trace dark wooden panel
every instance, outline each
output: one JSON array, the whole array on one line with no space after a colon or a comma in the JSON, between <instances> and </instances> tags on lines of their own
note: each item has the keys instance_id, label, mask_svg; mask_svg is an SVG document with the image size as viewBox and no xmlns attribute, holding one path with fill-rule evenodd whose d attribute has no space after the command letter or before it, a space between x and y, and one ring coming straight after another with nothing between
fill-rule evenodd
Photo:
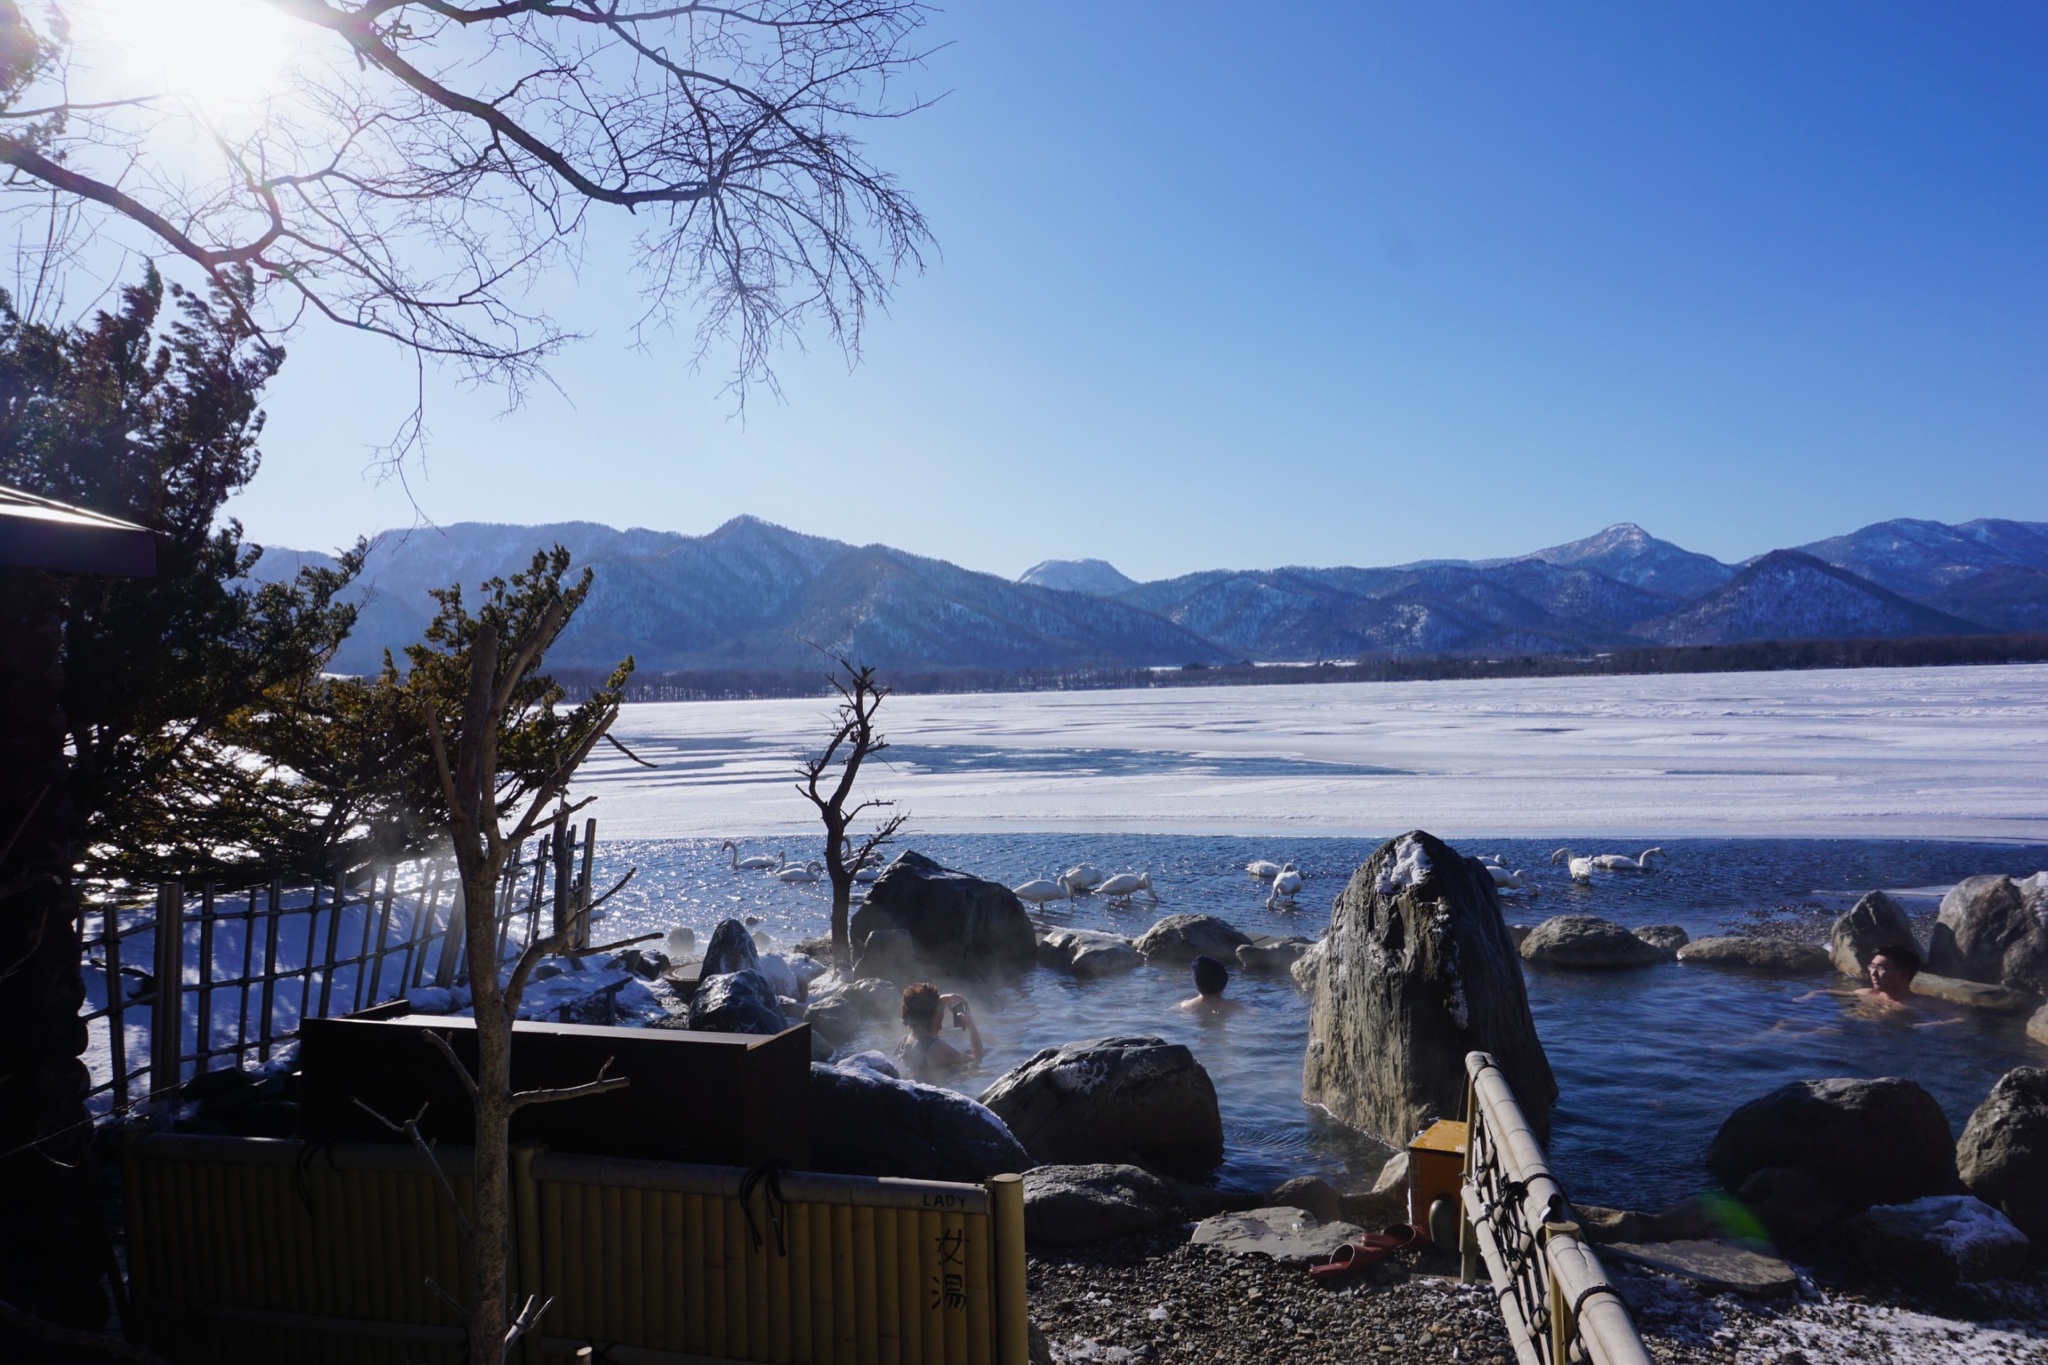
<instances>
[{"instance_id":1,"label":"dark wooden panel","mask_svg":"<svg viewBox=\"0 0 2048 1365\"><path fill-rule=\"evenodd\" d=\"M612 1075L628 1076L633 1083L619 1092L523 1109L513 1118L513 1139L545 1142L555 1151L749 1167L774 1157L799 1170L808 1164L809 1027L800 1024L772 1037L530 1022L515 1027L512 1060L514 1086L519 1089L564 1087L592 1080L609 1057ZM402 1141L355 1104L356 1099L397 1122L425 1110L421 1128L433 1141L469 1147L473 1140L473 1113L467 1096L441 1055L422 1035L429 1029L446 1036L457 1055L473 1068L476 1052L473 1020L457 1017L410 1015L394 1018L307 1019L300 1032L301 1134L315 1142Z\"/></svg>"}]
</instances>

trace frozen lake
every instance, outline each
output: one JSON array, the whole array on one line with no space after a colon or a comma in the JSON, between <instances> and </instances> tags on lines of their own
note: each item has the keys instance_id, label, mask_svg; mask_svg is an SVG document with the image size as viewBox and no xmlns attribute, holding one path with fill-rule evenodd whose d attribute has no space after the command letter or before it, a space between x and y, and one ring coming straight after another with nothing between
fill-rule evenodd
<instances>
[{"instance_id":1,"label":"frozen lake","mask_svg":"<svg viewBox=\"0 0 2048 1365\"><path fill-rule=\"evenodd\" d=\"M869 792L897 800L920 832L1080 831L1209 834L1310 833L1369 837L1421 826L1443 836L1747 835L2032 840L2048 837L2048 665L1335 685L891 697L882 714L892 747L875 766ZM829 708L823 700L643 704L624 708L616 733L660 769L642 770L605 748L586 769L607 839L811 833L815 818L791 785L794 756L823 732Z\"/></svg>"}]
</instances>

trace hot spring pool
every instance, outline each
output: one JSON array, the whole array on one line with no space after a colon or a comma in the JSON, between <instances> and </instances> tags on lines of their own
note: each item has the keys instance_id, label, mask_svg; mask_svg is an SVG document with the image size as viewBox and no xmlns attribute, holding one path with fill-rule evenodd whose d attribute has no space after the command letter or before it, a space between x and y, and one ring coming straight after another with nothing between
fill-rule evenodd
<instances>
[{"instance_id":1,"label":"hot spring pool","mask_svg":"<svg viewBox=\"0 0 2048 1365\"><path fill-rule=\"evenodd\" d=\"M1928 1001L1910 1018L1859 1018L1836 999L1800 1000L1823 980L1770 978L1673 964L1619 973L1528 971L1532 1010L1561 1091L1552 1122L1551 1156L1569 1191L1588 1202L1656 1208L1701 1186L1703 1152L1733 1106L1795 1078L1905 1075L1935 1094L1957 1130L1999 1075L2015 1066L2048 1062L2018 1017L1975 1014ZM955 1088L972 1094L1041 1047L1116 1033L1151 1032L1189 1045L1215 1079L1225 1123L1227 1154L1216 1180L1228 1188L1265 1188L1297 1174L1321 1174L1344 1186L1371 1178L1388 1150L1304 1104L1299 1097L1308 1003L1287 977L1236 976L1230 989L1246 1006L1227 1020L1196 1020L1171 1008L1192 991L1185 970L1142 967L1130 975L1086 983L1043 969L1006 988L971 995L990 1054L978 1072L955 1079ZM2048 846L1904 841L1643 838L1578 845L1578 852L1629 852L1660 843L1670 856L1663 871L1576 886L1546 862L1556 841L1461 840L1461 853L1493 853L1538 875L1542 896L1507 907L1514 923L1570 912L1596 913L1627 925L1678 923L1696 938L1752 921L1837 914L1873 887L1898 893L1910 912L1931 914L1941 890L1965 876L1992 871L2024 876L2048 865ZM1379 840L1032 834L916 836L903 843L948 865L1013 885L1086 860L1107 871L1150 869L1162 904L1115 913L1094 897L1053 905L1049 920L1135 936L1161 915L1183 911L1218 915L1248 933L1321 935L1334 897ZM611 937L690 924L702 940L720 918L756 915L781 947L825 931L830 890L731 871L715 840L601 842L599 885L636 865L640 874L612 903ZM1309 876L1293 913L1263 909L1264 888L1241 870L1249 859L1292 860ZM812 856L809 843L756 840L745 851ZM895 1030L878 1029L860 1044L893 1050Z\"/></svg>"}]
</instances>

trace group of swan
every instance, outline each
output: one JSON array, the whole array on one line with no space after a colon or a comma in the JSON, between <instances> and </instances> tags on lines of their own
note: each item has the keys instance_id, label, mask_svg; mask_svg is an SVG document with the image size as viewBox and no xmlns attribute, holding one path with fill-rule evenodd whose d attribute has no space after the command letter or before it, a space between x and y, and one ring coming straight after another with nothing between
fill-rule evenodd
<instances>
[{"instance_id":1,"label":"group of swan","mask_svg":"<svg viewBox=\"0 0 2048 1365\"><path fill-rule=\"evenodd\" d=\"M1150 883L1149 872L1121 873L1107 877L1093 865L1083 863L1069 869L1056 878L1034 878L1011 889L1019 898L1037 905L1082 895L1101 894L1118 903L1127 903L1135 895L1142 892L1156 905L1158 898Z\"/></svg>"},{"instance_id":2,"label":"group of swan","mask_svg":"<svg viewBox=\"0 0 2048 1365\"><path fill-rule=\"evenodd\" d=\"M1634 871L1641 872L1654 870L1650 862L1651 857L1662 858L1666 856L1661 847L1651 847L1634 859L1625 855L1609 854L1581 857L1575 856L1569 848L1560 848L1552 856L1551 863L1565 862L1572 881L1582 884L1590 884L1594 870L1610 872Z\"/></svg>"},{"instance_id":3,"label":"group of swan","mask_svg":"<svg viewBox=\"0 0 2048 1365\"><path fill-rule=\"evenodd\" d=\"M730 852L730 868L734 871L764 871L780 882L793 885L814 884L821 880L824 864L814 859L801 864L790 864L784 851L773 856L757 855L740 858L736 841L726 840L721 845L721 850ZM854 869L852 875L855 882L865 884L875 881L880 871L870 859Z\"/></svg>"},{"instance_id":4,"label":"group of swan","mask_svg":"<svg viewBox=\"0 0 2048 1365\"><path fill-rule=\"evenodd\" d=\"M1246 873L1253 878L1271 883L1271 889L1264 904L1267 909L1292 909L1294 899L1303 884L1304 877L1291 860L1281 865L1265 859L1256 859L1244 865Z\"/></svg>"}]
</instances>

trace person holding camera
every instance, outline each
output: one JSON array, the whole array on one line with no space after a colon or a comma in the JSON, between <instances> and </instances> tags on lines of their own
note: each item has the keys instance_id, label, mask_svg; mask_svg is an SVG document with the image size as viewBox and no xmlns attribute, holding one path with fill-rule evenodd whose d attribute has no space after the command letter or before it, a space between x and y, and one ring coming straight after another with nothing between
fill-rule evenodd
<instances>
[{"instance_id":1,"label":"person holding camera","mask_svg":"<svg viewBox=\"0 0 2048 1365\"><path fill-rule=\"evenodd\" d=\"M941 994L932 983L919 983L902 990L901 1017L907 1031L897 1050L897 1056L919 1080L942 1076L983 1059L986 1051L966 998L956 993ZM965 1032L969 1046L965 1052L941 1037L949 1011L954 1025Z\"/></svg>"}]
</instances>

